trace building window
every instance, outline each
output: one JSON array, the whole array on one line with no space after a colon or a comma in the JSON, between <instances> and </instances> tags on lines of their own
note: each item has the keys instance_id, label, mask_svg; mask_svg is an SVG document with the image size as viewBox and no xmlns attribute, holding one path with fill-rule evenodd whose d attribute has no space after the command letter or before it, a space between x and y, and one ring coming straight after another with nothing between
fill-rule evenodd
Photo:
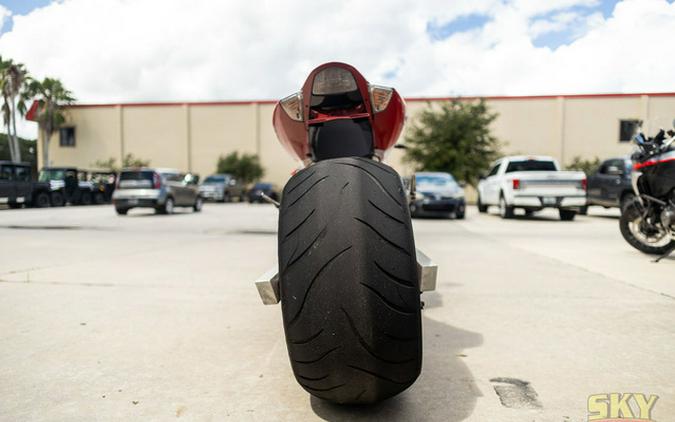
<instances>
[{"instance_id":1,"label":"building window","mask_svg":"<svg viewBox=\"0 0 675 422\"><path fill-rule=\"evenodd\" d=\"M638 133L640 126L642 122L639 120L632 119L628 120L620 120L620 125L619 142L630 142L634 136Z\"/></svg>"},{"instance_id":2,"label":"building window","mask_svg":"<svg viewBox=\"0 0 675 422\"><path fill-rule=\"evenodd\" d=\"M74 147L76 143L75 140L75 127L64 127L59 129L60 139L60 147Z\"/></svg>"}]
</instances>

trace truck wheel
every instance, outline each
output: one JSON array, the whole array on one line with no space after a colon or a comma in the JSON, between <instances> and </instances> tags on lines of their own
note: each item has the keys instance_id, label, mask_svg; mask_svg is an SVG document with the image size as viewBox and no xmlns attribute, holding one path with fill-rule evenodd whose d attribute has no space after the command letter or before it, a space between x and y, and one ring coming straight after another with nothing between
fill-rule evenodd
<instances>
[{"instance_id":1,"label":"truck wheel","mask_svg":"<svg viewBox=\"0 0 675 422\"><path fill-rule=\"evenodd\" d=\"M513 218L515 214L514 207L512 206L507 205L507 204L503 195L501 195L500 198L499 202L499 206L500 216L504 219L509 219Z\"/></svg>"},{"instance_id":2,"label":"truck wheel","mask_svg":"<svg viewBox=\"0 0 675 422\"><path fill-rule=\"evenodd\" d=\"M92 203L92 196L90 192L83 192L81 195L80 200L80 204L83 205L91 205Z\"/></svg>"},{"instance_id":3,"label":"truck wheel","mask_svg":"<svg viewBox=\"0 0 675 422\"><path fill-rule=\"evenodd\" d=\"M488 210L488 206L483 204L481 200L480 196L478 196L477 201L477 206L479 213L486 213Z\"/></svg>"},{"instance_id":4,"label":"truck wheel","mask_svg":"<svg viewBox=\"0 0 675 422\"><path fill-rule=\"evenodd\" d=\"M50 204L50 199L49 195L45 192L39 192L35 197L32 203L32 206L37 208L41 208L48 207Z\"/></svg>"},{"instance_id":5,"label":"truck wheel","mask_svg":"<svg viewBox=\"0 0 675 422\"><path fill-rule=\"evenodd\" d=\"M51 205L54 207L60 207L65 205L64 197L62 193L58 191L55 191L51 193L51 198L50 196L51 201Z\"/></svg>"},{"instance_id":6,"label":"truck wheel","mask_svg":"<svg viewBox=\"0 0 675 422\"><path fill-rule=\"evenodd\" d=\"M413 383L420 373L422 357L420 294L412 226L401 179L393 169L381 163L362 158L339 158L320 162L295 174L284 188L279 219L279 264L281 305L288 352L296 379L306 391L317 397L338 403L352 404L376 402L400 393Z\"/></svg>"},{"instance_id":7,"label":"truck wheel","mask_svg":"<svg viewBox=\"0 0 675 422\"><path fill-rule=\"evenodd\" d=\"M116 207L115 209L117 214L120 215L127 215L129 209L125 208L120 208Z\"/></svg>"},{"instance_id":8,"label":"truck wheel","mask_svg":"<svg viewBox=\"0 0 675 422\"><path fill-rule=\"evenodd\" d=\"M576 215L576 211L572 210L569 210L559 209L559 212L560 220L565 221L573 221Z\"/></svg>"},{"instance_id":9,"label":"truck wheel","mask_svg":"<svg viewBox=\"0 0 675 422\"><path fill-rule=\"evenodd\" d=\"M643 225L642 207L636 200L633 203L627 204L620 217L620 230L623 237L630 245L644 253L649 254L662 255L669 251L672 247L675 241L668 242L669 234L665 232L661 233Z\"/></svg>"}]
</instances>

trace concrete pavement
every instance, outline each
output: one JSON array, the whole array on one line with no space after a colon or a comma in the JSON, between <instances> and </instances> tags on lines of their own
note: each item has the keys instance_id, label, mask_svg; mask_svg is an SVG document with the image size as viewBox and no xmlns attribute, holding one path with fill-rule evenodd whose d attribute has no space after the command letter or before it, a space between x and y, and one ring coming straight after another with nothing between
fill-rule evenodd
<instances>
[{"instance_id":1,"label":"concrete pavement","mask_svg":"<svg viewBox=\"0 0 675 422\"><path fill-rule=\"evenodd\" d=\"M141 210L119 218L110 206L0 211L0 420L290 420L587 421L587 401L590 394L625 392L659 395L651 417L662 422L675 416L675 368L671 358L675 342L675 258L656 264L622 241L615 212L591 209L591 216L561 223L552 212L505 222L495 215L479 215L471 208L466 220L415 220L416 244L440 265L438 291L424 294L424 368L420 379L405 393L371 408L338 407L310 397L295 383L288 364L279 307L261 305L252 280L276 261L276 210L268 205L207 204L201 214L186 211L174 216L156 216Z\"/></svg>"}]
</instances>

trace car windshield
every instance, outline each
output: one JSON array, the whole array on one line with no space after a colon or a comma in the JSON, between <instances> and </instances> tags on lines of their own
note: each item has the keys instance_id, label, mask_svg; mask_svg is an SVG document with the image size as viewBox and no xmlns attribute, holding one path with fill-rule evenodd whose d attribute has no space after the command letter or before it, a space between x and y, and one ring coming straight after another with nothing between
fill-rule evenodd
<instances>
[{"instance_id":1,"label":"car windshield","mask_svg":"<svg viewBox=\"0 0 675 422\"><path fill-rule=\"evenodd\" d=\"M416 185L430 185L441 186L453 184L457 184L451 175L447 174L448 175L415 175Z\"/></svg>"},{"instance_id":2,"label":"car windshield","mask_svg":"<svg viewBox=\"0 0 675 422\"><path fill-rule=\"evenodd\" d=\"M555 171L557 170L554 162L549 160L523 160L519 161L510 161L507 167L506 173L514 172L533 171Z\"/></svg>"},{"instance_id":3,"label":"car windshield","mask_svg":"<svg viewBox=\"0 0 675 422\"><path fill-rule=\"evenodd\" d=\"M48 169L50 170L41 170L39 176L39 181L44 181L42 182L53 180L62 180L65 178L65 174L64 170L52 169Z\"/></svg>"},{"instance_id":4,"label":"car windshield","mask_svg":"<svg viewBox=\"0 0 675 422\"><path fill-rule=\"evenodd\" d=\"M132 180L136 181L147 180L153 182L153 171L130 171L128 172L122 172L120 175L120 181L128 181Z\"/></svg>"},{"instance_id":5,"label":"car windshield","mask_svg":"<svg viewBox=\"0 0 675 422\"><path fill-rule=\"evenodd\" d=\"M212 183L210 184L220 183L224 183L225 181L225 176L221 176L211 175L213 176L208 176L203 183L207 184Z\"/></svg>"}]
</instances>

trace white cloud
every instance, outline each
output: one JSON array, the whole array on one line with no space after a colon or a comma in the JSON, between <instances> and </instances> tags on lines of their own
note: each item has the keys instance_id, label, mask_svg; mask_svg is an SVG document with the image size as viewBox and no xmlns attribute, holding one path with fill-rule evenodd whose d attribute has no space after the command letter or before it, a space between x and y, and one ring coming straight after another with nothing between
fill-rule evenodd
<instances>
[{"instance_id":1,"label":"white cloud","mask_svg":"<svg viewBox=\"0 0 675 422\"><path fill-rule=\"evenodd\" d=\"M506 95L595 92L675 91L675 58L667 47L675 25L675 5L663 0L624 0L617 5L614 15L606 19L592 9L598 0L478 0L409 2L402 0L363 2L356 0L328 3L313 7L313 3L191 0L66 0L35 10L26 16L15 16L12 31L0 35L0 53L24 63L36 77L52 76L60 78L82 102L202 100L278 98L298 89L310 69L327 60L341 60L356 65L371 81L396 86L405 96L479 95ZM432 42L426 31L428 21L447 22L469 14L487 14L491 20L481 28ZM574 42L556 49L534 47L533 38L547 31L568 30L575 27Z\"/></svg>"}]
</instances>

